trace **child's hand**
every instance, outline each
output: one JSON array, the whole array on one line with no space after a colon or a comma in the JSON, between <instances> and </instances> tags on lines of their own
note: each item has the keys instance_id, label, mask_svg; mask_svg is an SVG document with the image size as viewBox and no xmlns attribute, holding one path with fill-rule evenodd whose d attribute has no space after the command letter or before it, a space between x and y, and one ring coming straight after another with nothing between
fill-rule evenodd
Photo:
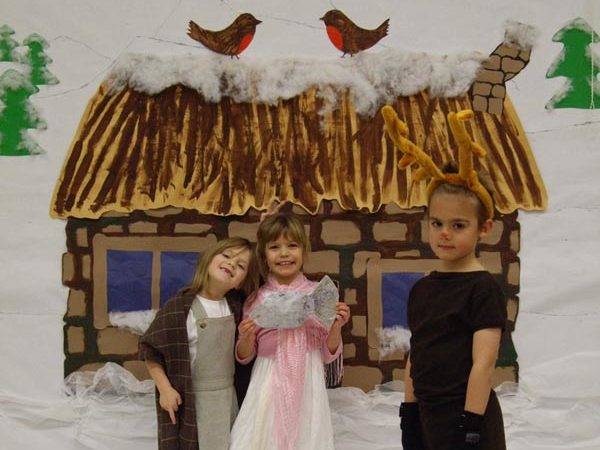
<instances>
[{"instance_id":1,"label":"child's hand","mask_svg":"<svg viewBox=\"0 0 600 450\"><path fill-rule=\"evenodd\" d=\"M339 346L342 340L341 333L341 329L348 321L350 317L350 309L347 304L340 302L336 302L336 316L335 320L331 326L327 339L327 346L330 352L333 354Z\"/></svg>"},{"instance_id":2,"label":"child's hand","mask_svg":"<svg viewBox=\"0 0 600 450\"><path fill-rule=\"evenodd\" d=\"M161 408L168 412L171 420L172 424L176 424L176 417L175 413L177 412L179 406L182 402L180 394L176 390L170 386L169 386L164 389L164 391L159 394L159 401Z\"/></svg>"},{"instance_id":3,"label":"child's hand","mask_svg":"<svg viewBox=\"0 0 600 450\"><path fill-rule=\"evenodd\" d=\"M401 404L399 413L400 417L400 423L402 448L405 450L424 450L418 403L414 402L402 402Z\"/></svg>"},{"instance_id":4,"label":"child's hand","mask_svg":"<svg viewBox=\"0 0 600 450\"><path fill-rule=\"evenodd\" d=\"M253 319L248 318L241 321L238 327L239 339L249 345L254 345L256 338L257 328L255 323Z\"/></svg>"},{"instance_id":5,"label":"child's hand","mask_svg":"<svg viewBox=\"0 0 600 450\"><path fill-rule=\"evenodd\" d=\"M238 327L238 344L236 347L236 355L240 360L244 360L251 356L254 353L256 340L257 328L253 319L249 318L241 321Z\"/></svg>"},{"instance_id":6,"label":"child's hand","mask_svg":"<svg viewBox=\"0 0 600 450\"><path fill-rule=\"evenodd\" d=\"M336 328L341 329L349 320L351 314L350 309L348 305L342 302L336 302L336 318L331 328L333 329Z\"/></svg>"}]
</instances>

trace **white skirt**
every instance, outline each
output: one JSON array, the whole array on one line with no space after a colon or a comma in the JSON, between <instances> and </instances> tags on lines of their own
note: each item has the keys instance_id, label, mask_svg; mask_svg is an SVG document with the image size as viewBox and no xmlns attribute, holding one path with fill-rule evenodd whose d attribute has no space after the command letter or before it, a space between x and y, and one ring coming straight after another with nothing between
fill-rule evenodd
<instances>
[{"instance_id":1,"label":"white skirt","mask_svg":"<svg viewBox=\"0 0 600 450\"><path fill-rule=\"evenodd\" d=\"M230 450L278 450L274 424L274 397L272 377L275 363L273 358L257 357L253 369L251 379L247 393L231 432L231 441ZM305 369L305 379L302 405L299 418L300 422L297 445L295 450L334 450L332 425L324 375L324 366L319 349L307 354Z\"/></svg>"}]
</instances>

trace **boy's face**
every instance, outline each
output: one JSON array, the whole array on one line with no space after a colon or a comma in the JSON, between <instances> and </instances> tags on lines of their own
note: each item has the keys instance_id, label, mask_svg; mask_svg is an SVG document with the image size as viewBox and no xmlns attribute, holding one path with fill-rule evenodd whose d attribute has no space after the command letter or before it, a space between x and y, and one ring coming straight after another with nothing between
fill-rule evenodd
<instances>
[{"instance_id":1,"label":"boy's face","mask_svg":"<svg viewBox=\"0 0 600 450\"><path fill-rule=\"evenodd\" d=\"M275 240L271 241L266 244L265 253L267 264L270 274L272 274L280 284L290 284L302 270L304 251L300 243L289 239L286 235L281 235Z\"/></svg>"},{"instance_id":2,"label":"boy's face","mask_svg":"<svg viewBox=\"0 0 600 450\"><path fill-rule=\"evenodd\" d=\"M445 264L446 268L454 270L472 270L474 265L478 265L475 253L476 246L479 240L491 230L492 221L488 220L480 227L478 221L476 200L462 195L442 193L434 193L429 202L428 222L429 242L433 251Z\"/></svg>"}]
</instances>

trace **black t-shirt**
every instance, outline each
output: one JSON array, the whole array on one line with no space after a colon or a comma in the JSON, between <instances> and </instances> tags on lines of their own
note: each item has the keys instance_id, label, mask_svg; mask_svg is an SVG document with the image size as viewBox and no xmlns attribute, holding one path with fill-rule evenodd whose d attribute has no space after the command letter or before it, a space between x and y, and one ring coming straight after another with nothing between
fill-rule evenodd
<instances>
[{"instance_id":1,"label":"black t-shirt","mask_svg":"<svg viewBox=\"0 0 600 450\"><path fill-rule=\"evenodd\" d=\"M419 401L428 404L439 404L465 398L469 374L472 366L472 345L474 332L487 328L504 328L507 318L505 297L499 285L487 270L473 272L433 272L416 283L410 292L408 304L408 321L411 334L411 374L415 394Z\"/></svg>"}]
</instances>

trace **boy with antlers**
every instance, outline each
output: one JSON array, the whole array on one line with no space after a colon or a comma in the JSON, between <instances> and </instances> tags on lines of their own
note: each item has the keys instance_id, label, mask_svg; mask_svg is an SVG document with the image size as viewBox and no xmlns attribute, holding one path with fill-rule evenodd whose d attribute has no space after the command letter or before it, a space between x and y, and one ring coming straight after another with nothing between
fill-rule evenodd
<instances>
[{"instance_id":1,"label":"boy with antlers","mask_svg":"<svg viewBox=\"0 0 600 450\"><path fill-rule=\"evenodd\" d=\"M506 322L506 302L501 288L476 258L477 242L491 231L493 223L494 207L491 195L481 183L473 167L472 154L483 156L486 152L469 137L462 122L471 118L473 114L470 110L447 114L450 128L459 148L459 170L439 170L427 154L407 139L408 129L390 106L382 109L388 135L404 154L398 165L403 169L416 162L420 167L413 175L416 180L431 178L427 188L429 244L441 262L441 270L432 272L417 282L410 292L408 304L408 321L411 334L411 348L405 371L405 399L400 408L402 443L404 450L458 450L469 449L506 450L502 414L498 401L491 387L491 380L499 348L501 334Z\"/></svg>"}]
</instances>

